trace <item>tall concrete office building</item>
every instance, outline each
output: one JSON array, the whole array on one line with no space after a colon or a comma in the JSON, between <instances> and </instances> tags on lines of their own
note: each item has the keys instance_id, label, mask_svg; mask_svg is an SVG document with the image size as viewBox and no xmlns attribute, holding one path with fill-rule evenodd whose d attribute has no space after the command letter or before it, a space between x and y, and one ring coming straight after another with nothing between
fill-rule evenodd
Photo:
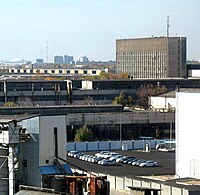
<instances>
[{"instance_id":1,"label":"tall concrete office building","mask_svg":"<svg viewBox=\"0 0 200 195\"><path fill-rule=\"evenodd\" d=\"M63 64L64 60L63 62L63 56L54 56L54 64Z\"/></svg>"},{"instance_id":2,"label":"tall concrete office building","mask_svg":"<svg viewBox=\"0 0 200 195\"><path fill-rule=\"evenodd\" d=\"M124 73L128 73L129 76L133 78L165 78L182 77L186 77L186 37L154 37L150 38L126 39L120 39L116 40L116 70L117 74Z\"/></svg>"},{"instance_id":3,"label":"tall concrete office building","mask_svg":"<svg viewBox=\"0 0 200 195\"><path fill-rule=\"evenodd\" d=\"M72 56L64 55L64 64L74 64L75 62L74 61L74 57Z\"/></svg>"}]
</instances>

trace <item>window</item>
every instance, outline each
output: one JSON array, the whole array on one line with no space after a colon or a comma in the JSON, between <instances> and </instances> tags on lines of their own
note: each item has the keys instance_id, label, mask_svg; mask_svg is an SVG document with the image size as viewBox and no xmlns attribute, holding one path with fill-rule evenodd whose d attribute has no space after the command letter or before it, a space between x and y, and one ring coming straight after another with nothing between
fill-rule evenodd
<instances>
[{"instance_id":1,"label":"window","mask_svg":"<svg viewBox=\"0 0 200 195\"><path fill-rule=\"evenodd\" d=\"M96 70L95 72L93 69L92 74L96 74Z\"/></svg>"},{"instance_id":2,"label":"window","mask_svg":"<svg viewBox=\"0 0 200 195\"><path fill-rule=\"evenodd\" d=\"M75 74L78 74L78 70L75 70Z\"/></svg>"}]
</instances>

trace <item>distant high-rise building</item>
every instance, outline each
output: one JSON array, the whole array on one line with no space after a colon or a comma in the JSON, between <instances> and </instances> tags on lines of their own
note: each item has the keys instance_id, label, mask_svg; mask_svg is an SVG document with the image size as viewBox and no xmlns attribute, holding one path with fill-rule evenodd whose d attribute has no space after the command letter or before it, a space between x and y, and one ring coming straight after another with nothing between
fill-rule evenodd
<instances>
[{"instance_id":1,"label":"distant high-rise building","mask_svg":"<svg viewBox=\"0 0 200 195\"><path fill-rule=\"evenodd\" d=\"M54 64L63 64L63 56L54 56Z\"/></svg>"},{"instance_id":2,"label":"distant high-rise building","mask_svg":"<svg viewBox=\"0 0 200 195\"><path fill-rule=\"evenodd\" d=\"M77 59L77 63L84 64L89 64L89 60L87 56L83 55L81 56Z\"/></svg>"},{"instance_id":3,"label":"distant high-rise building","mask_svg":"<svg viewBox=\"0 0 200 195\"><path fill-rule=\"evenodd\" d=\"M43 64L44 63L44 59L38 59L40 58L36 59L36 64Z\"/></svg>"},{"instance_id":4,"label":"distant high-rise building","mask_svg":"<svg viewBox=\"0 0 200 195\"><path fill-rule=\"evenodd\" d=\"M74 64L74 57L72 56L64 55L64 64Z\"/></svg>"},{"instance_id":5,"label":"distant high-rise building","mask_svg":"<svg viewBox=\"0 0 200 195\"><path fill-rule=\"evenodd\" d=\"M186 37L155 37L150 38L128 39L120 39L116 40L116 70L117 74L124 73L128 73L129 76L133 78L156 78L179 77L186 77L187 73L186 62Z\"/></svg>"}]
</instances>

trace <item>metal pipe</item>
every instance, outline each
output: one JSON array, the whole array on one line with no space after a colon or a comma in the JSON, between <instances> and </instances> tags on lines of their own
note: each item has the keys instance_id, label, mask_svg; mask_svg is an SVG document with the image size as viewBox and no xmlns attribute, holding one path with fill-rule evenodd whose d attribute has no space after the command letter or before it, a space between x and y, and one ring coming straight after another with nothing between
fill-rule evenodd
<instances>
[{"instance_id":1,"label":"metal pipe","mask_svg":"<svg viewBox=\"0 0 200 195\"><path fill-rule=\"evenodd\" d=\"M55 150L55 156L57 159L58 155L58 140L57 131L57 127L54 127L54 136Z\"/></svg>"},{"instance_id":2,"label":"metal pipe","mask_svg":"<svg viewBox=\"0 0 200 195\"><path fill-rule=\"evenodd\" d=\"M9 195L13 195L14 193L14 150L12 146L10 146L9 149L9 156L8 161L9 177Z\"/></svg>"}]
</instances>

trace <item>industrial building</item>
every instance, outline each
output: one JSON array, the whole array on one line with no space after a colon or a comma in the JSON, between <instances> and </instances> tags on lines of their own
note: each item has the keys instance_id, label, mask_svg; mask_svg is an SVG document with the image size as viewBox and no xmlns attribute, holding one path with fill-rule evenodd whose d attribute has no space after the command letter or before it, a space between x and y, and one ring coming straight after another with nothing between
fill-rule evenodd
<instances>
[{"instance_id":1,"label":"industrial building","mask_svg":"<svg viewBox=\"0 0 200 195\"><path fill-rule=\"evenodd\" d=\"M0 121L1 128L0 139L1 146L0 147L0 157L1 161L0 172L0 195L13 195L19 191L19 185L26 185L25 189L31 189L35 191L37 188L50 188L45 192L54 192L57 194L80 194L81 190L83 193L83 184L85 189L85 190L90 191L91 195L96 195L99 190L102 195L106 195L109 190L109 185L99 188L97 186L99 181L100 182L107 184L106 176L102 177L93 175L95 174L89 176L76 174L74 175L71 169L67 164L66 157L66 117L61 115L59 116L36 116L20 118L14 117L4 117ZM90 183L90 188L85 187L89 179ZM2 151L6 151L4 155L2 155ZM29 187L26 186L33 186Z\"/></svg>"},{"instance_id":2,"label":"industrial building","mask_svg":"<svg viewBox=\"0 0 200 195\"><path fill-rule=\"evenodd\" d=\"M200 79L196 78L190 79L177 78L175 79L122 79L112 80L108 79L102 80L79 80L75 79L67 80L49 80L51 81L43 80L12 80L0 81L0 105L3 106L7 102L13 102L17 105L23 106L41 106L64 105L70 104L77 105L85 105L89 104L96 105L111 104L115 97L119 95L121 92L125 92L127 95L131 95L135 94L139 87L147 85L152 85L155 87L159 87L165 86L168 90L172 90L184 88L193 88L195 89L200 88Z\"/></svg>"},{"instance_id":3,"label":"industrial building","mask_svg":"<svg viewBox=\"0 0 200 195\"><path fill-rule=\"evenodd\" d=\"M116 70L117 74L123 73L127 73L132 78L170 78L185 77L187 76L186 59L186 37L153 37L149 38L125 39L120 39L116 40Z\"/></svg>"},{"instance_id":4,"label":"industrial building","mask_svg":"<svg viewBox=\"0 0 200 195\"><path fill-rule=\"evenodd\" d=\"M146 133L150 132L149 127L156 124L169 124L166 130L170 131L170 125L174 118L174 113L138 111L139 112L122 112L118 109L117 113L113 112L109 114L105 110L101 113L77 113L77 109L73 108L76 110L69 113L59 115L33 116L25 115L20 118L16 116L1 116L1 123L2 127L0 135L1 145L1 157L0 161L3 165L0 170L1 178L8 178L1 181L0 189L2 195L8 195L8 188L13 192L18 186L13 184L18 181L18 184L40 186L42 178L46 181L53 181L54 176L47 175L53 171L57 178L71 178L70 172L66 165L66 161L60 161L59 158L54 158L57 156L65 160L66 156L66 142L67 138L76 127L87 124L91 127L98 127L97 132L102 132L100 127L105 128L105 124L115 129L109 133L118 135L119 140L120 131L116 131L116 126L123 131L122 136L123 140L127 130L125 125L132 125L136 124L141 127L146 122L151 125L139 131L145 133L142 135L147 135ZM200 190L199 184L198 161L198 146L196 149L196 144L198 141L198 135L194 141L193 130L195 134L197 125L191 127L191 123L198 121L198 113L191 119L191 109L199 108L194 104L198 102L199 94L195 95L194 93L188 95L182 92L178 93L178 104L177 125L177 132L176 175L163 175L145 176L146 168L143 175L132 177L127 177L113 176L111 173L107 178L110 183L110 189L123 192L124 194L131 193L139 193L151 191L159 194L166 195L170 194L175 195L198 195ZM64 184L62 183L52 183L50 184L60 190ZM12 162L12 167L5 159L8 154ZM61 176L63 169L69 175ZM23 193L30 188L21 188ZM159 170L166 167L158 167ZM193 144L188 140L193 140ZM94 105L91 109L94 111ZM190 128L190 134L187 133ZM88 109L92 105L88 105ZM188 151L187 158L185 156ZM8 170L11 174L7 174ZM148 153L149 157L152 154ZM18 162L16 157L19 157ZM60 177L56 174L61 174ZM58 137L58 144L56 141ZM158 158L160 156L155 154ZM14 164L15 169L12 168ZM190 119L190 123L187 119ZM60 167L60 163L63 168ZM122 168L120 166L116 168Z\"/></svg>"},{"instance_id":5,"label":"industrial building","mask_svg":"<svg viewBox=\"0 0 200 195\"><path fill-rule=\"evenodd\" d=\"M75 67L71 67L69 68L48 68L27 68L11 68L7 71L9 71L9 74L15 75L28 76L40 75L41 76L73 76L96 76L100 74L103 71L107 72L108 71L107 69L99 68L89 68Z\"/></svg>"}]
</instances>

